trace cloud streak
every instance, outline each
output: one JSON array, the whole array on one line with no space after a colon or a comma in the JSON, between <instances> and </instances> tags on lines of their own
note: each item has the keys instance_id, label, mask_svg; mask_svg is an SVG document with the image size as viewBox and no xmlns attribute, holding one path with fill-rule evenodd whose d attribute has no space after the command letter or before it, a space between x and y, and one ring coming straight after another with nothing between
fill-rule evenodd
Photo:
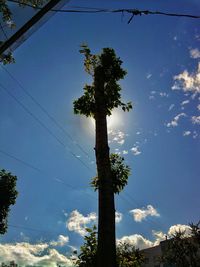
<instances>
[{"instance_id":1,"label":"cloud streak","mask_svg":"<svg viewBox=\"0 0 200 267\"><path fill-rule=\"evenodd\" d=\"M69 231L73 231L81 235L81 236L85 236L87 232L86 232L85 228L89 225L88 224L94 223L97 221L97 217L96 213L92 212L85 216L81 214L78 210L73 210L69 216L69 218L66 223L66 226Z\"/></svg>"},{"instance_id":2,"label":"cloud streak","mask_svg":"<svg viewBox=\"0 0 200 267\"><path fill-rule=\"evenodd\" d=\"M49 243L32 244L24 242L20 243L10 244L0 244L0 262L7 262L14 261L22 267L33 265L32 266L54 267L56 267L58 263L63 265L62 266L68 267L73 266L71 260L67 257L62 254L60 254L57 250L49 248Z\"/></svg>"},{"instance_id":3,"label":"cloud streak","mask_svg":"<svg viewBox=\"0 0 200 267\"><path fill-rule=\"evenodd\" d=\"M194 48L196 49L191 49L190 52L190 56L191 58L196 59L200 58L200 50L199 52L198 48Z\"/></svg>"},{"instance_id":4,"label":"cloud streak","mask_svg":"<svg viewBox=\"0 0 200 267\"><path fill-rule=\"evenodd\" d=\"M116 143L120 145L123 145L125 142L125 137L128 135L126 134L122 131L115 131L111 129L111 130L108 131L109 141L109 143Z\"/></svg>"},{"instance_id":5,"label":"cloud streak","mask_svg":"<svg viewBox=\"0 0 200 267\"><path fill-rule=\"evenodd\" d=\"M192 116L192 118L191 119L193 124L195 124L200 125L200 116Z\"/></svg>"},{"instance_id":6,"label":"cloud streak","mask_svg":"<svg viewBox=\"0 0 200 267\"><path fill-rule=\"evenodd\" d=\"M140 209L136 209L130 210L130 212L133 216L133 217L136 222L140 222L144 220L148 217L159 217L160 215L155 208L151 205L147 205L147 208Z\"/></svg>"},{"instance_id":7,"label":"cloud streak","mask_svg":"<svg viewBox=\"0 0 200 267\"><path fill-rule=\"evenodd\" d=\"M139 147L137 146L135 146L131 148L132 153L136 156L141 154L141 151L139 151Z\"/></svg>"},{"instance_id":8,"label":"cloud streak","mask_svg":"<svg viewBox=\"0 0 200 267\"><path fill-rule=\"evenodd\" d=\"M119 239L117 239L117 244L122 243L127 243L136 247L136 248L143 249L159 245L160 241L162 241L166 239L166 235L168 238L172 238L175 233L180 231L183 232L186 237L190 235L190 227L186 225L177 224L172 226L168 229L167 233L164 233L161 231L152 230L152 234L153 240L150 240L146 238L139 234L135 234L127 236L124 236Z\"/></svg>"},{"instance_id":9,"label":"cloud streak","mask_svg":"<svg viewBox=\"0 0 200 267\"><path fill-rule=\"evenodd\" d=\"M69 237L67 236L59 235L58 240L56 241L51 241L50 244L52 246L58 246L62 247L68 243L69 241Z\"/></svg>"},{"instance_id":10,"label":"cloud streak","mask_svg":"<svg viewBox=\"0 0 200 267\"><path fill-rule=\"evenodd\" d=\"M167 123L167 127L177 127L178 126L178 122L181 117L186 117L186 114L185 113L181 113L177 115L176 115L171 122Z\"/></svg>"},{"instance_id":11,"label":"cloud streak","mask_svg":"<svg viewBox=\"0 0 200 267\"><path fill-rule=\"evenodd\" d=\"M198 64L197 71L193 73L190 74L187 70L185 70L181 73L178 75L174 76L175 83L174 84L172 87L172 90L182 90L185 92L190 92L196 94L200 93L200 61Z\"/></svg>"}]
</instances>

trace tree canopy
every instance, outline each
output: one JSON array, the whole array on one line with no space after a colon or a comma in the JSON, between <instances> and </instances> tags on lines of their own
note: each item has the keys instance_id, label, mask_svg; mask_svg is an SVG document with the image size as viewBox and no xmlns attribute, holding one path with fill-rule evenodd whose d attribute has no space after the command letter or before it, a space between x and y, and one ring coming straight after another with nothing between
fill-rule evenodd
<instances>
[{"instance_id":1,"label":"tree canopy","mask_svg":"<svg viewBox=\"0 0 200 267\"><path fill-rule=\"evenodd\" d=\"M85 56L85 60L84 64L86 72L92 76L96 79L101 81L104 87L104 102L106 110L106 115L110 116L111 112L114 108L121 107L125 111L129 111L132 107L131 101L125 104L121 100L121 87L118 83L119 80L124 78L126 74L125 70L121 68L122 61L116 55L114 49L110 48L103 48L101 55L93 55L87 45L82 45L81 48L80 53L83 53ZM79 99L74 101L74 110L75 114L81 114L86 116L95 117L96 110L95 95L95 82L91 85L86 84L84 87L84 94Z\"/></svg>"},{"instance_id":2,"label":"tree canopy","mask_svg":"<svg viewBox=\"0 0 200 267\"><path fill-rule=\"evenodd\" d=\"M6 172L5 170L1 170L0 173L0 234L4 234L7 230L8 212L9 214L10 209L10 205L14 205L17 197L18 193L16 189L16 185L17 177L12 175L10 172Z\"/></svg>"}]
</instances>

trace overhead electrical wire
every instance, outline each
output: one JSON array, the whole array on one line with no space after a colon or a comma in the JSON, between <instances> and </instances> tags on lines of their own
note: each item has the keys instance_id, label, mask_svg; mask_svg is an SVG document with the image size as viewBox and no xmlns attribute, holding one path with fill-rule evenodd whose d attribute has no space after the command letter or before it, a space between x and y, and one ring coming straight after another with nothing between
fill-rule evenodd
<instances>
[{"instance_id":1,"label":"overhead electrical wire","mask_svg":"<svg viewBox=\"0 0 200 267\"><path fill-rule=\"evenodd\" d=\"M4 86L0 83L0 87L12 98L32 117L55 139L58 143L66 149L67 148L70 154L79 161L83 165L89 170L92 172L94 171L87 165L85 163L81 158L77 157L77 155L73 152L71 150L69 147L70 146L65 145L63 141L58 138L41 120L33 113L13 94Z\"/></svg>"},{"instance_id":2,"label":"overhead electrical wire","mask_svg":"<svg viewBox=\"0 0 200 267\"><path fill-rule=\"evenodd\" d=\"M17 156L11 155L11 154L0 149L0 153L15 160L28 167L42 174L45 174L45 177L47 177L47 179L64 185L65 186L74 190L80 190L80 188L72 186L71 184L67 183L62 179L53 177L51 178L49 178L49 174L48 174L44 171L25 161L16 157ZM131 198L130 196L131 200L130 202L125 196L119 195L119 199L120 198L127 204L132 207L132 208L136 206L137 207L142 206L141 204L132 197ZM163 228L163 225L160 224L149 218L147 222L146 220L146 224L150 224L156 225ZM88 192L86 191L83 192L85 193L89 196L96 199L96 197ZM133 219L130 213L127 214ZM128 196L130 195L126 193L127 197ZM133 203L134 201L134 205Z\"/></svg>"},{"instance_id":3,"label":"overhead electrical wire","mask_svg":"<svg viewBox=\"0 0 200 267\"><path fill-rule=\"evenodd\" d=\"M50 10L54 12L69 13L120 13L124 14L125 13L131 14L131 18L128 20L128 24L131 22L134 17L135 16L140 15L138 16L145 15L160 15L176 17L183 17L196 19L200 19L200 16L188 14L169 13L158 11L141 10L135 9L104 9L94 8L76 7L78 8L83 10L73 10L68 9L66 10L54 9ZM48 117L59 129L65 133L72 142L74 142L73 138L66 131L47 111L21 84L17 81L15 77L10 74L4 67L4 69L10 76L13 80L15 80L22 89L33 101ZM56 135L47 127L31 112L13 95L8 91L0 84L1 87L11 96L16 100L18 104L19 104L41 125L62 145L66 147L64 143L58 139ZM87 152L77 143L75 143L79 148L85 155L89 156ZM84 164L84 166L88 168L89 167L72 152L70 152L73 156ZM33 6L29 4L23 4L24 6L28 6L33 8L40 9L39 7ZM8 0L11 2L18 3L19 5L19 2L14 0ZM120 196L123 200L132 204L132 203L128 201L123 197ZM38 169L32 166L35 170L39 170ZM25 164L30 167L31 165L29 164ZM23 161L19 160L17 160L22 162L25 163ZM156 223L155 222L151 220L154 224ZM15 160L16 158L12 156ZM12 227L16 227L18 226L14 226ZM135 199L134 202L136 203ZM2 152L1 149L0 152ZM130 214L129 215L132 217Z\"/></svg>"},{"instance_id":4,"label":"overhead electrical wire","mask_svg":"<svg viewBox=\"0 0 200 267\"><path fill-rule=\"evenodd\" d=\"M128 24L132 21L133 17L139 15L139 16L144 15L159 15L175 17L182 17L196 19L200 19L200 17L199 15L187 14L173 13L157 11L142 10L136 9L104 9L98 8L100 9L91 10L91 8L83 7L77 7L80 9L52 9L50 10L54 12L65 13L109 13L126 13L131 14L131 18L129 19ZM22 5L31 7L36 9L40 9L42 8L35 5L36 6L34 6L30 4L23 3ZM19 1L13 0L8 0L11 2L15 3L20 4Z\"/></svg>"},{"instance_id":5,"label":"overhead electrical wire","mask_svg":"<svg viewBox=\"0 0 200 267\"><path fill-rule=\"evenodd\" d=\"M3 28L1 21L0 23L0 27L3 34L6 40L8 39L8 37L4 29L4 26Z\"/></svg>"},{"instance_id":6,"label":"overhead electrical wire","mask_svg":"<svg viewBox=\"0 0 200 267\"><path fill-rule=\"evenodd\" d=\"M59 183L65 186L74 190L80 190L80 188L76 187L75 187L59 178L49 178L49 174L48 174L44 171L21 159L20 159L15 156L0 149L0 153L15 160L28 167L34 170L43 174L45 174L46 179ZM132 197L131 198L130 196L131 200L130 202L125 196L119 195L120 200L121 199L127 204L131 207L138 207L142 206L139 202ZM148 229L151 229L152 225L155 226L155 225L160 228L166 228L165 225L162 224L157 222L151 218L147 218L149 219L142 225L145 226L149 225ZM88 192L86 191L83 192L96 200L96 197ZM128 211L128 216L130 216L133 220L133 217ZM126 196L129 196L128 192L127 194L126 192ZM19 228L21 227L17 227L15 228ZM2 187L1 185L0 187Z\"/></svg>"},{"instance_id":7,"label":"overhead electrical wire","mask_svg":"<svg viewBox=\"0 0 200 267\"><path fill-rule=\"evenodd\" d=\"M78 189L60 179L56 178L49 178L49 174L48 174L42 170L23 160L16 157L16 156L9 154L11 153L6 152L1 149L0 148L0 153L19 162L24 165L38 172L43 174L43 175L45 174L46 179L58 182L59 183L61 183L66 186L72 189Z\"/></svg>"},{"instance_id":8,"label":"overhead electrical wire","mask_svg":"<svg viewBox=\"0 0 200 267\"><path fill-rule=\"evenodd\" d=\"M21 103L16 97L12 94L1 84L0 83L0 87L4 89L9 95L17 101L20 105L21 106L43 126L51 135L55 136L56 140L62 145L65 146L63 142L54 135L54 133L47 128L40 120ZM8 156L9 156L18 161L37 171L41 172L41 170L35 167L28 163L25 163L24 161L17 158L15 156L9 155L10 154L1 150L0 151L0 152ZM53 180L62 183L68 187L72 187L71 185L67 184L61 180L59 179L55 179L55 178L51 180ZM127 203L129 203L129 205L133 206L131 202L124 198L124 197L120 196L120 198L124 200ZM73 154L76 158L77 158L75 154ZM84 164L87 168L88 168L88 166ZM89 194L91 197L95 197L93 196ZM155 222L152 223L155 224ZM73 188L76 189L78 188ZM78 159L80 159L79 157ZM160 228L160 225L159 226Z\"/></svg>"},{"instance_id":9,"label":"overhead electrical wire","mask_svg":"<svg viewBox=\"0 0 200 267\"><path fill-rule=\"evenodd\" d=\"M66 183L63 179L53 177L53 175L51 179L48 173L29 163L28 162L21 159L1 149L0 148L0 153L26 166L27 167L32 169L44 175L45 175L46 179L50 180L54 182L56 182L71 189L76 190L81 190L81 188L80 187L76 187L68 183ZM92 196L89 192L83 190L84 192L85 193L91 197L96 198L93 194ZM1 185L0 187L2 187Z\"/></svg>"},{"instance_id":10,"label":"overhead electrical wire","mask_svg":"<svg viewBox=\"0 0 200 267\"><path fill-rule=\"evenodd\" d=\"M2 69L3 69L12 80L17 83L17 84L26 95L37 105L40 109L53 123L56 127L60 129L60 131L64 133L65 136L70 139L71 142L78 147L81 152L85 154L88 159L91 160L89 155L81 145L75 140L74 139L62 125L58 122L57 121L47 110L44 106L39 103L36 99L22 84L17 78L1 64Z\"/></svg>"},{"instance_id":11,"label":"overhead electrical wire","mask_svg":"<svg viewBox=\"0 0 200 267\"><path fill-rule=\"evenodd\" d=\"M47 233L47 234L51 233L56 234L54 233L59 234L56 232L49 231L47 230L43 230L36 228L29 227L21 225L8 224L9 227L20 229L31 231L38 232Z\"/></svg>"}]
</instances>

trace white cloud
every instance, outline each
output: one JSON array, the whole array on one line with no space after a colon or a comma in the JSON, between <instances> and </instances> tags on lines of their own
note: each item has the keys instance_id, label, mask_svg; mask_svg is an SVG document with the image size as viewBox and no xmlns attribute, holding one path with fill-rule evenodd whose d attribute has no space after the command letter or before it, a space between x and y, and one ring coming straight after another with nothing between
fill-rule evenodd
<instances>
[{"instance_id":1,"label":"white cloud","mask_svg":"<svg viewBox=\"0 0 200 267\"><path fill-rule=\"evenodd\" d=\"M168 236L171 237L177 232L184 232L186 236L187 236L191 234L191 228L187 225L176 224L176 225L171 226L168 231Z\"/></svg>"},{"instance_id":2,"label":"white cloud","mask_svg":"<svg viewBox=\"0 0 200 267\"><path fill-rule=\"evenodd\" d=\"M66 225L69 231L73 231L81 235L81 236L85 236L87 232L86 233L85 227L86 229L87 225L93 222L96 222L97 220L97 216L94 212L89 214L85 216L80 213L79 212L78 210L73 210L69 216L69 219L67 220Z\"/></svg>"},{"instance_id":3,"label":"white cloud","mask_svg":"<svg viewBox=\"0 0 200 267\"><path fill-rule=\"evenodd\" d=\"M125 141L123 138L121 141L120 139L117 143L121 145L123 145Z\"/></svg>"},{"instance_id":4,"label":"white cloud","mask_svg":"<svg viewBox=\"0 0 200 267\"><path fill-rule=\"evenodd\" d=\"M197 131L193 131L193 139L195 139L199 136L198 135Z\"/></svg>"},{"instance_id":5,"label":"white cloud","mask_svg":"<svg viewBox=\"0 0 200 267\"><path fill-rule=\"evenodd\" d=\"M191 133L191 131L184 131L183 134L183 136L189 136Z\"/></svg>"},{"instance_id":6,"label":"white cloud","mask_svg":"<svg viewBox=\"0 0 200 267\"><path fill-rule=\"evenodd\" d=\"M185 70L181 73L178 75L174 76L175 83L172 87L172 90L182 90L185 92L190 92L194 94L195 95L198 93L200 93L200 63L199 61L197 70L195 73L191 73L191 74L186 70Z\"/></svg>"},{"instance_id":7,"label":"white cloud","mask_svg":"<svg viewBox=\"0 0 200 267\"><path fill-rule=\"evenodd\" d=\"M135 234L127 236L123 236L122 238L118 239L117 240L117 244L122 243L127 243L132 245L136 247L136 248L143 249L159 245L160 241L162 241L166 239L166 237L171 238L172 238L175 233L180 231L185 233L186 238L191 233L190 231L190 227L186 225L177 224L172 226L168 229L167 233L164 233L161 231L152 230L152 232L153 240L149 240L139 234Z\"/></svg>"},{"instance_id":8,"label":"white cloud","mask_svg":"<svg viewBox=\"0 0 200 267\"><path fill-rule=\"evenodd\" d=\"M200 52L196 47L195 49L191 49L190 52L190 54L191 58L195 59L200 58Z\"/></svg>"},{"instance_id":9,"label":"white cloud","mask_svg":"<svg viewBox=\"0 0 200 267\"><path fill-rule=\"evenodd\" d=\"M122 213L121 213L117 211L115 213L115 222L117 223L121 222L123 217Z\"/></svg>"},{"instance_id":10,"label":"white cloud","mask_svg":"<svg viewBox=\"0 0 200 267\"><path fill-rule=\"evenodd\" d=\"M47 243L33 244L22 242L24 243L6 244L0 244L0 262L7 262L14 261L19 265L22 267L33 265L34 266L52 267L56 267L57 263L61 264L66 267L73 266L71 260L62 254L60 254L57 250L53 249L49 249L49 245Z\"/></svg>"},{"instance_id":11,"label":"white cloud","mask_svg":"<svg viewBox=\"0 0 200 267\"><path fill-rule=\"evenodd\" d=\"M185 113L181 113L177 115L176 115L171 122L167 123L167 127L174 127L178 126L178 122L181 116L182 117L186 117L186 114Z\"/></svg>"},{"instance_id":12,"label":"white cloud","mask_svg":"<svg viewBox=\"0 0 200 267\"><path fill-rule=\"evenodd\" d=\"M198 104L197 108L200 112L200 104Z\"/></svg>"},{"instance_id":13,"label":"white cloud","mask_svg":"<svg viewBox=\"0 0 200 267\"><path fill-rule=\"evenodd\" d=\"M141 235L137 234L133 234L135 235L125 236L121 237L123 238L117 239L117 244L122 243L127 243L136 247L136 248L143 249L150 247L151 247L155 244L149 240L145 238Z\"/></svg>"},{"instance_id":14,"label":"white cloud","mask_svg":"<svg viewBox=\"0 0 200 267\"><path fill-rule=\"evenodd\" d=\"M154 236L155 240L154 245L159 245L160 241L162 241L166 239L166 236L162 231L158 231L152 230L153 238Z\"/></svg>"},{"instance_id":15,"label":"white cloud","mask_svg":"<svg viewBox=\"0 0 200 267\"><path fill-rule=\"evenodd\" d=\"M195 35L195 39L198 41L200 41L200 36L197 32Z\"/></svg>"},{"instance_id":16,"label":"white cloud","mask_svg":"<svg viewBox=\"0 0 200 267\"><path fill-rule=\"evenodd\" d=\"M176 106L173 104L171 104L169 107L168 111L170 111Z\"/></svg>"},{"instance_id":17,"label":"white cloud","mask_svg":"<svg viewBox=\"0 0 200 267\"><path fill-rule=\"evenodd\" d=\"M120 145L123 145L125 142L125 137L128 136L128 135L121 131L115 131L111 129L111 130L108 131L109 141L109 143L114 143L114 142Z\"/></svg>"},{"instance_id":18,"label":"white cloud","mask_svg":"<svg viewBox=\"0 0 200 267\"><path fill-rule=\"evenodd\" d=\"M69 237L67 236L59 235L58 240L56 241L51 241L50 244L52 246L60 246L61 247L65 245L69 242Z\"/></svg>"},{"instance_id":19,"label":"white cloud","mask_svg":"<svg viewBox=\"0 0 200 267\"><path fill-rule=\"evenodd\" d=\"M147 205L147 208L141 209L134 209L129 212L132 213L135 221L137 222L141 222L143 220L147 218L145 217L152 216L159 217L160 215L155 208L151 205Z\"/></svg>"},{"instance_id":20,"label":"white cloud","mask_svg":"<svg viewBox=\"0 0 200 267\"><path fill-rule=\"evenodd\" d=\"M98 218L96 213L92 212L85 216L81 214L78 210L73 210L69 216L69 219L67 220L66 225L69 231L73 231L81 235L81 236L85 236L87 233L88 232L84 229L86 228L92 223L96 223ZM115 213L115 219L116 223L122 222L121 221L123 217L123 214L117 211ZM64 239L62 235L62 238L58 239L55 243L56 246L56 243L63 242L63 241L68 242L68 240ZM51 243L53 246L52 242Z\"/></svg>"},{"instance_id":21,"label":"white cloud","mask_svg":"<svg viewBox=\"0 0 200 267\"><path fill-rule=\"evenodd\" d=\"M127 150L123 150L122 153L124 155L128 154L128 151Z\"/></svg>"},{"instance_id":22,"label":"white cloud","mask_svg":"<svg viewBox=\"0 0 200 267\"><path fill-rule=\"evenodd\" d=\"M170 97L168 96L170 95L165 92L159 92L154 90L150 92L149 100L150 99L151 100L155 99L156 95L162 97L163 98L164 97L168 98L166 97Z\"/></svg>"},{"instance_id":23,"label":"white cloud","mask_svg":"<svg viewBox=\"0 0 200 267\"><path fill-rule=\"evenodd\" d=\"M152 74L150 73L146 75L146 78L149 79L152 77Z\"/></svg>"},{"instance_id":24,"label":"white cloud","mask_svg":"<svg viewBox=\"0 0 200 267\"><path fill-rule=\"evenodd\" d=\"M197 124L200 125L200 116L192 116L192 118L191 119L193 124Z\"/></svg>"},{"instance_id":25,"label":"white cloud","mask_svg":"<svg viewBox=\"0 0 200 267\"><path fill-rule=\"evenodd\" d=\"M165 92L161 92L158 94L162 97L169 97L169 95Z\"/></svg>"},{"instance_id":26,"label":"white cloud","mask_svg":"<svg viewBox=\"0 0 200 267\"><path fill-rule=\"evenodd\" d=\"M188 104L190 101L189 100L186 100L182 101L181 105L183 106L184 105Z\"/></svg>"},{"instance_id":27,"label":"white cloud","mask_svg":"<svg viewBox=\"0 0 200 267\"><path fill-rule=\"evenodd\" d=\"M136 156L140 154L141 154L141 150L140 152L138 146L135 146L131 148L132 153Z\"/></svg>"}]
</instances>

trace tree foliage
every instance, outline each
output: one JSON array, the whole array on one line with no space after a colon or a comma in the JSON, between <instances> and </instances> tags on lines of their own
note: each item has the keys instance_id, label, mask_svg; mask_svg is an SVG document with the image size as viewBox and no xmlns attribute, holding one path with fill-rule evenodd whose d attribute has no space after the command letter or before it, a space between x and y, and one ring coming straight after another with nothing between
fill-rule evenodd
<instances>
[{"instance_id":1,"label":"tree foliage","mask_svg":"<svg viewBox=\"0 0 200 267\"><path fill-rule=\"evenodd\" d=\"M85 241L83 246L81 246L80 251L81 251L79 255L78 254L78 259L75 263L76 266L81 267L92 267L96 266L97 256L97 233L95 225L92 229L88 228L86 229L88 233L84 238ZM119 243L117 247L117 263L119 267L140 267L141 265L144 261L144 257L141 252L132 245L127 243Z\"/></svg>"},{"instance_id":2,"label":"tree foliage","mask_svg":"<svg viewBox=\"0 0 200 267\"><path fill-rule=\"evenodd\" d=\"M199 229L200 222L196 224L190 224L191 229L190 232L189 236L186 236L184 231L179 231L174 234L171 239L167 241L167 246L163 254L162 261L169 264L175 264L175 266L180 267L199 267L200 265L200 227Z\"/></svg>"},{"instance_id":3,"label":"tree foliage","mask_svg":"<svg viewBox=\"0 0 200 267\"><path fill-rule=\"evenodd\" d=\"M104 48L100 55L93 55L87 45L82 45L81 48L80 53L83 53L85 55L85 59L84 64L86 72L95 78L101 80L104 87L104 102L106 110L106 115L110 116L113 109L120 106L125 111L129 111L132 107L131 101L126 104L121 101L121 86L117 83L121 79L126 75L126 71L121 68L122 61L116 55L114 49L110 48ZM75 114L82 114L86 116L95 117L96 110L95 95L95 85L94 83L91 85L86 84L84 87L84 94L79 99L74 101L74 110Z\"/></svg>"},{"instance_id":4,"label":"tree foliage","mask_svg":"<svg viewBox=\"0 0 200 267\"><path fill-rule=\"evenodd\" d=\"M143 263L145 259L143 255L140 251L141 250L137 249L132 245L128 243L126 243L122 242L124 243L119 243L117 247L117 261L118 267L140 267L142 263Z\"/></svg>"},{"instance_id":5,"label":"tree foliage","mask_svg":"<svg viewBox=\"0 0 200 267\"><path fill-rule=\"evenodd\" d=\"M10 210L10 205L14 205L16 200L17 195L18 193L16 189L16 185L17 177L12 175L10 172L6 172L5 170L1 170L0 173L0 234L4 234L7 230L7 226L8 214Z\"/></svg>"},{"instance_id":6,"label":"tree foliage","mask_svg":"<svg viewBox=\"0 0 200 267\"><path fill-rule=\"evenodd\" d=\"M9 26L14 27L15 25L13 21L12 20L12 12L9 7L8 5L8 1L6 0L0 0L0 13L2 13L2 20L8 24ZM48 0L18 0L19 6L23 7L25 4L29 4L33 6L35 8L42 6Z\"/></svg>"},{"instance_id":7,"label":"tree foliage","mask_svg":"<svg viewBox=\"0 0 200 267\"><path fill-rule=\"evenodd\" d=\"M18 267L18 265L13 261L12 261L8 264L3 263L2 262L1 267Z\"/></svg>"},{"instance_id":8,"label":"tree foliage","mask_svg":"<svg viewBox=\"0 0 200 267\"><path fill-rule=\"evenodd\" d=\"M113 185L113 192L119 194L124 188L126 186L128 182L128 178L130 174L130 168L129 166L124 164L124 158L120 156L117 154L111 154L110 157L111 169ZM91 184L93 188L94 186L95 192L99 187L99 181L98 176L97 176L93 178Z\"/></svg>"},{"instance_id":9,"label":"tree foliage","mask_svg":"<svg viewBox=\"0 0 200 267\"><path fill-rule=\"evenodd\" d=\"M96 226L92 227L94 228L86 228L86 230L88 234L84 238L85 241L83 245L80 249L81 253L78 255L78 259L76 262L76 266L83 267L92 267L96 266L97 256L97 235Z\"/></svg>"}]
</instances>

